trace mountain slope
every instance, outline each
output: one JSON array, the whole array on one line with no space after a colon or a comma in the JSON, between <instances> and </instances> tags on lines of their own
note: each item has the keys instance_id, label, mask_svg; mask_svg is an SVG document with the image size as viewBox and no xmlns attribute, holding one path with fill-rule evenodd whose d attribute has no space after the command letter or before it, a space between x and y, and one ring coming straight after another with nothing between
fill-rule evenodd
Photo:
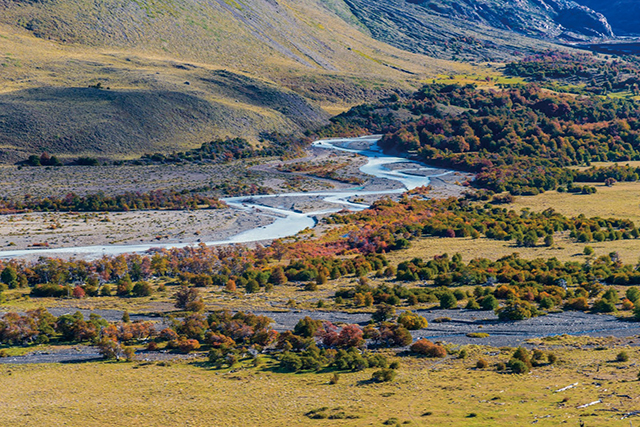
<instances>
[{"instance_id":1,"label":"mountain slope","mask_svg":"<svg viewBox=\"0 0 640 427\"><path fill-rule=\"evenodd\" d=\"M371 32L376 38L403 49L443 58L501 60L522 52L538 51L552 46L535 39L551 41L573 41L614 36L605 16L574 2L562 0L395 0L345 0L352 12Z\"/></svg>"},{"instance_id":2,"label":"mountain slope","mask_svg":"<svg viewBox=\"0 0 640 427\"><path fill-rule=\"evenodd\" d=\"M153 0L1 0L0 11L0 158L16 159L45 150L72 157L79 153L128 158L143 153L191 148L218 136L243 136L256 141L262 132L299 132L352 105L399 90L406 91L416 87L425 76L469 67L405 52L373 39L340 0L304 0L292 2L269 0L170 0L161 2ZM87 87L100 84L102 90Z\"/></svg>"},{"instance_id":3,"label":"mountain slope","mask_svg":"<svg viewBox=\"0 0 640 427\"><path fill-rule=\"evenodd\" d=\"M625 35L631 35L636 36L640 35L640 3L636 0L575 0L579 3L603 14L611 25L615 33L620 36Z\"/></svg>"}]
</instances>

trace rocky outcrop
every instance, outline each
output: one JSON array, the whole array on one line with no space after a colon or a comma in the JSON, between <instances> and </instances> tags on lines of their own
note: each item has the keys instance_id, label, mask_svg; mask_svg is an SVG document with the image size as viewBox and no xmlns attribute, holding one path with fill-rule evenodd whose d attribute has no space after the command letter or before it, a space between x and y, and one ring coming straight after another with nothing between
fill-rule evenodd
<instances>
[{"instance_id":1,"label":"rocky outcrop","mask_svg":"<svg viewBox=\"0 0 640 427\"><path fill-rule=\"evenodd\" d=\"M480 24L499 29L508 30L530 35L536 34L557 39L584 39L596 37L613 37L614 33L605 16L578 2L565 0L455 0L407 0L411 3L419 5L426 9L447 17L466 20L469 24Z\"/></svg>"},{"instance_id":2,"label":"rocky outcrop","mask_svg":"<svg viewBox=\"0 0 640 427\"><path fill-rule=\"evenodd\" d=\"M577 2L606 16L607 20L611 25L615 33L620 36L640 36L640 3L636 0L576 0Z\"/></svg>"},{"instance_id":3,"label":"rocky outcrop","mask_svg":"<svg viewBox=\"0 0 640 427\"><path fill-rule=\"evenodd\" d=\"M345 0L352 12L369 30L374 37L403 49L445 58L460 59L503 59L515 54L535 51L548 47L530 38L544 39L551 42L580 41L587 42L614 37L614 33L605 16L576 1L562 0Z\"/></svg>"}]
</instances>

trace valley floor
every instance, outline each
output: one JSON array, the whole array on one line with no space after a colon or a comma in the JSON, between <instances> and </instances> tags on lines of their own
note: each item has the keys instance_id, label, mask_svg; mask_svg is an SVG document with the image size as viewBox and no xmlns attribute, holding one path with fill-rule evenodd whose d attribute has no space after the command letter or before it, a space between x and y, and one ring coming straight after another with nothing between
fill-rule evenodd
<instances>
[{"instance_id":1,"label":"valley floor","mask_svg":"<svg viewBox=\"0 0 640 427\"><path fill-rule=\"evenodd\" d=\"M353 154L314 148L310 148L306 157L290 161L268 160L254 166L245 161L225 165L99 166L89 167L27 168L19 169L7 166L0 168L0 188L10 197L18 199L26 194L38 197L63 197L69 193L84 195L101 191L108 195L169 189L178 191L208 188L204 193L220 197L225 196L226 189L241 185L240 193L255 185L272 194L283 194L276 200L279 208L301 212L320 211L336 207L316 196L287 198L287 192L301 193L354 188L355 184L344 182L345 178L362 180L358 191L366 192L390 190L402 188L397 182L364 174L358 168L367 162L364 158ZM49 255L53 249L108 245L151 245L192 244L224 240L243 232L268 225L278 218L278 213L225 209L221 210L194 210L186 211L160 210L100 213L33 213L0 215L0 257L15 250L33 249L33 258L46 253L37 251L45 246ZM460 195L465 189L461 184L470 177L458 172L431 178L431 197L442 198ZM332 162L344 163L336 179L324 178L300 172L281 172L282 165L303 164L328 164ZM381 196L362 196L361 202L370 203ZM265 199L264 206L273 205L273 200ZM443 171L435 169L430 174L441 175ZM83 256L72 252L59 256Z\"/></svg>"},{"instance_id":2,"label":"valley floor","mask_svg":"<svg viewBox=\"0 0 640 427\"><path fill-rule=\"evenodd\" d=\"M466 426L562 425L578 426L581 420L588 426L627 425L637 421L638 397L637 367L633 363L615 362L615 355L625 345L611 341L609 350L596 350L577 341L566 341L554 346L542 347L553 351L560 360L555 364L536 368L528 375L513 375L496 371L494 364L508 360L510 352L483 346L472 346L466 359L451 357L436 360L393 356L401 364L396 380L386 383L370 382L372 369L356 372L341 372L338 384L328 384L333 371L315 373L287 374L278 372L270 358L257 368L245 360L233 369L213 370L200 360L120 363L107 362L0 366L3 388L11 391L4 394L0 417L5 425L163 426L170 425L201 426L283 426L447 425ZM488 362L488 368L476 369L476 361L481 358ZM323 415L326 419L312 419L312 410ZM628 351L633 359L638 357L638 349Z\"/></svg>"}]
</instances>

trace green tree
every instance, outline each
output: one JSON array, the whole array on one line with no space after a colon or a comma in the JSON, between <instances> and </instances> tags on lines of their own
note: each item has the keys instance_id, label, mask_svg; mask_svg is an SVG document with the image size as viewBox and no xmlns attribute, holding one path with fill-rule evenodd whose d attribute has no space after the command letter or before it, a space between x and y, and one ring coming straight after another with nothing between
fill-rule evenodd
<instances>
[{"instance_id":1,"label":"green tree","mask_svg":"<svg viewBox=\"0 0 640 427\"><path fill-rule=\"evenodd\" d=\"M384 322L391 319L395 316L395 311L396 313L395 307L387 304L381 304L377 306L375 313L373 313L372 318L375 322L380 323Z\"/></svg>"},{"instance_id":2,"label":"green tree","mask_svg":"<svg viewBox=\"0 0 640 427\"><path fill-rule=\"evenodd\" d=\"M457 300L454 294L450 292L445 292L440 295L439 300L441 310L442 309L452 309L457 307Z\"/></svg>"},{"instance_id":3,"label":"green tree","mask_svg":"<svg viewBox=\"0 0 640 427\"><path fill-rule=\"evenodd\" d=\"M294 333L303 337L308 338L313 337L322 325L322 321L312 319L308 316L303 317L305 318L300 319L294 328Z\"/></svg>"},{"instance_id":4,"label":"green tree","mask_svg":"<svg viewBox=\"0 0 640 427\"><path fill-rule=\"evenodd\" d=\"M554 242L554 238L552 234L549 234L545 236L544 243L545 246L549 247L553 246Z\"/></svg>"},{"instance_id":5,"label":"green tree","mask_svg":"<svg viewBox=\"0 0 640 427\"><path fill-rule=\"evenodd\" d=\"M153 293L153 289L151 285L147 282L141 281L142 282L137 282L134 286L132 292L136 297L142 297L149 296Z\"/></svg>"},{"instance_id":6,"label":"green tree","mask_svg":"<svg viewBox=\"0 0 640 427\"><path fill-rule=\"evenodd\" d=\"M259 283L255 280L253 279L249 279L246 284L245 287L245 292L248 293L255 293L259 291L260 289Z\"/></svg>"},{"instance_id":7,"label":"green tree","mask_svg":"<svg viewBox=\"0 0 640 427\"><path fill-rule=\"evenodd\" d=\"M0 274L0 280L5 284L11 288L16 288L18 285L18 277L17 272L13 266L9 265L4 268Z\"/></svg>"},{"instance_id":8,"label":"green tree","mask_svg":"<svg viewBox=\"0 0 640 427\"><path fill-rule=\"evenodd\" d=\"M492 295L485 295L480 301L480 307L484 310L494 310L498 308L499 304L497 299Z\"/></svg>"},{"instance_id":9,"label":"green tree","mask_svg":"<svg viewBox=\"0 0 640 427\"><path fill-rule=\"evenodd\" d=\"M636 302L640 300L640 289L634 286L626 290L626 296L629 300L635 304Z\"/></svg>"},{"instance_id":10,"label":"green tree","mask_svg":"<svg viewBox=\"0 0 640 427\"><path fill-rule=\"evenodd\" d=\"M128 274L123 277L117 281L116 286L117 284L116 294L119 296L126 296L130 295L133 289L133 283L129 275Z\"/></svg>"},{"instance_id":11,"label":"green tree","mask_svg":"<svg viewBox=\"0 0 640 427\"><path fill-rule=\"evenodd\" d=\"M496 311L500 320L505 321L516 321L528 319L534 315L533 308L529 303L522 301L513 301L506 306Z\"/></svg>"}]
</instances>

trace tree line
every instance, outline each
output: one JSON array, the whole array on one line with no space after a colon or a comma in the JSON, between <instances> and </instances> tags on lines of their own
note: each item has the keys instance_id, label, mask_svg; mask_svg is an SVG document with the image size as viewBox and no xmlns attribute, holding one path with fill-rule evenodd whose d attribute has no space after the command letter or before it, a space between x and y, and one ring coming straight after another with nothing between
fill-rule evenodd
<instances>
[{"instance_id":1,"label":"tree line","mask_svg":"<svg viewBox=\"0 0 640 427\"><path fill-rule=\"evenodd\" d=\"M154 190L146 193L136 192L127 192L123 194L112 196L106 195L101 192L82 196L74 193L70 193L61 198L51 196L42 198L26 195L20 200L6 198L0 201L0 213L41 212L115 212L160 209L174 210L197 209L204 207L208 209L221 209L227 207L224 203L215 198L205 196L193 192L185 191L180 192L173 190Z\"/></svg>"}]
</instances>

